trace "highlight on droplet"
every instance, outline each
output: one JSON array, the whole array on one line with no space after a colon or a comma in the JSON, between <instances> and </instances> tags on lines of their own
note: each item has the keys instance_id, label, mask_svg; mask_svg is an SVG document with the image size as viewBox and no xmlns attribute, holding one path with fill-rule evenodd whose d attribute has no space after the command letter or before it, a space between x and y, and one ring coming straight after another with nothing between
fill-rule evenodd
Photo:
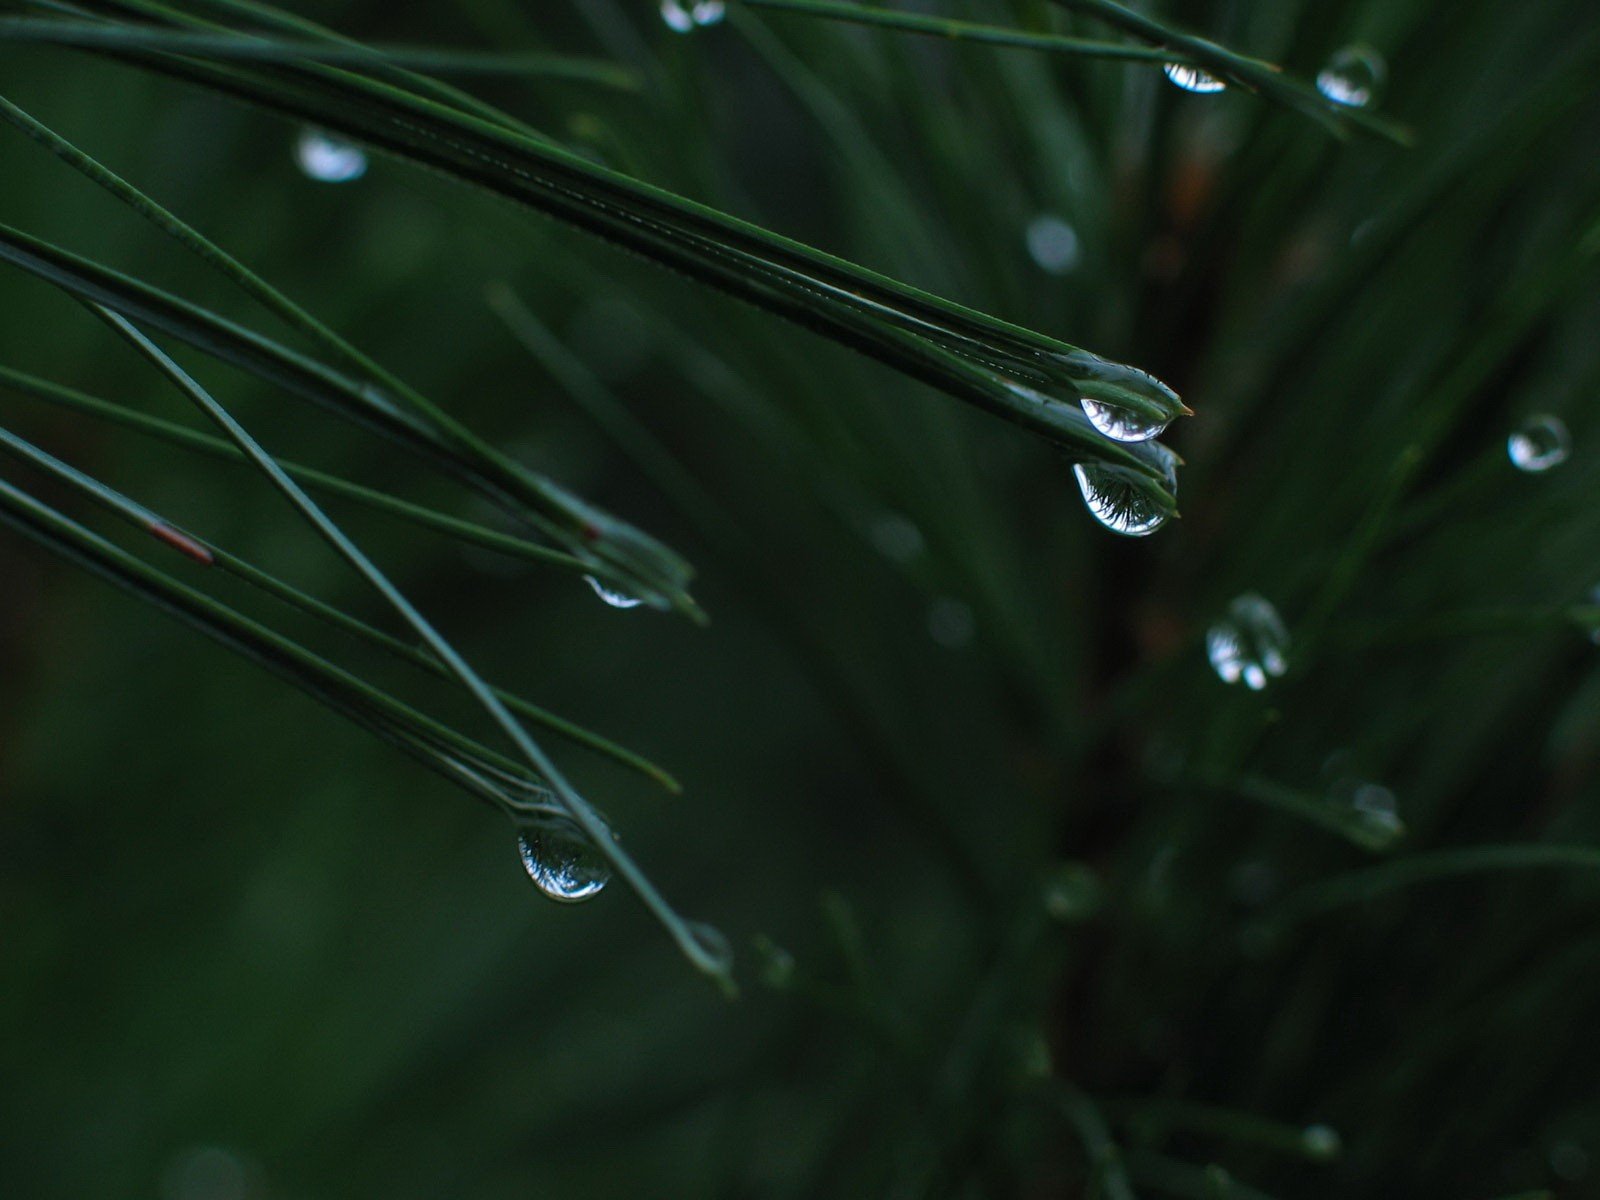
<instances>
[{"instance_id":1,"label":"highlight on droplet","mask_svg":"<svg viewBox=\"0 0 1600 1200\"><path fill-rule=\"evenodd\" d=\"M351 143L334 137L319 129L308 127L301 132L295 145L295 159L303 173L317 181L331 183L349 182L360 178L367 172L368 162L365 151Z\"/></svg>"},{"instance_id":2,"label":"highlight on droplet","mask_svg":"<svg viewBox=\"0 0 1600 1200\"><path fill-rule=\"evenodd\" d=\"M1166 76L1173 84L1183 90L1197 94L1214 94L1223 91L1226 86L1224 82L1201 68L1192 65L1173 62L1166 64L1163 69Z\"/></svg>"}]
</instances>

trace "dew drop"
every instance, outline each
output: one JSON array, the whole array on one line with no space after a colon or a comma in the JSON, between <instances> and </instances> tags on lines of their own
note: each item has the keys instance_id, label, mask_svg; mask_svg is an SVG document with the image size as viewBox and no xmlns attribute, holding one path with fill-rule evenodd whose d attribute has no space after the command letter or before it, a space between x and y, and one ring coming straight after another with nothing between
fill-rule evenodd
<instances>
[{"instance_id":1,"label":"dew drop","mask_svg":"<svg viewBox=\"0 0 1600 1200\"><path fill-rule=\"evenodd\" d=\"M1051 214L1044 214L1037 217L1028 225L1025 237L1029 254L1038 267L1051 275L1065 275L1075 269L1081 261L1080 241L1076 230L1064 220Z\"/></svg>"},{"instance_id":2,"label":"dew drop","mask_svg":"<svg viewBox=\"0 0 1600 1200\"><path fill-rule=\"evenodd\" d=\"M1561 464L1568 458L1571 448L1571 435L1564 421L1552 415L1544 414L1529 418L1507 438L1507 451L1511 462L1520 470L1530 473L1541 473Z\"/></svg>"},{"instance_id":3,"label":"dew drop","mask_svg":"<svg viewBox=\"0 0 1600 1200\"><path fill-rule=\"evenodd\" d=\"M971 643L976 631L976 621L972 608L961 600L951 597L940 597L930 605L928 616L929 635L935 643L948 649L961 649Z\"/></svg>"},{"instance_id":4,"label":"dew drop","mask_svg":"<svg viewBox=\"0 0 1600 1200\"><path fill-rule=\"evenodd\" d=\"M1305 1128L1302 1133L1302 1143L1305 1153L1314 1160L1322 1162L1330 1161L1338 1157L1342 1149L1342 1139L1335 1129L1325 1124L1313 1124Z\"/></svg>"},{"instance_id":5,"label":"dew drop","mask_svg":"<svg viewBox=\"0 0 1600 1200\"><path fill-rule=\"evenodd\" d=\"M727 936L718 928L708 923L699 921L685 922L685 928L697 949L707 959L706 968L718 972L725 972L731 968L733 961L733 950Z\"/></svg>"},{"instance_id":6,"label":"dew drop","mask_svg":"<svg viewBox=\"0 0 1600 1200\"><path fill-rule=\"evenodd\" d=\"M307 128L300 134L295 147L295 157L300 169L309 177L320 182L339 183L354 181L365 175L368 165L367 155L360 147L332 136L319 129Z\"/></svg>"},{"instance_id":7,"label":"dew drop","mask_svg":"<svg viewBox=\"0 0 1600 1200\"><path fill-rule=\"evenodd\" d=\"M640 598L608 586L592 575L585 575L584 579L599 598L609 606L619 609L631 609L641 605L645 602Z\"/></svg>"},{"instance_id":8,"label":"dew drop","mask_svg":"<svg viewBox=\"0 0 1600 1200\"><path fill-rule=\"evenodd\" d=\"M689 33L697 27L711 26L721 22L726 14L725 0L661 0L660 13L663 21L669 29L680 34Z\"/></svg>"},{"instance_id":9,"label":"dew drop","mask_svg":"<svg viewBox=\"0 0 1600 1200\"><path fill-rule=\"evenodd\" d=\"M1101 908L1104 898L1104 890L1101 881L1092 869L1083 863L1068 862L1059 864L1046 876L1041 889L1041 898L1046 913L1053 919L1065 924L1075 924L1091 918Z\"/></svg>"},{"instance_id":10,"label":"dew drop","mask_svg":"<svg viewBox=\"0 0 1600 1200\"><path fill-rule=\"evenodd\" d=\"M907 516L894 512L886 512L871 521L867 532L877 549L886 557L896 562L907 563L919 557L925 549L925 538L919 527Z\"/></svg>"},{"instance_id":11,"label":"dew drop","mask_svg":"<svg viewBox=\"0 0 1600 1200\"><path fill-rule=\"evenodd\" d=\"M1164 73L1173 84L1186 91L1198 94L1213 94L1223 91L1226 86L1224 82L1198 67L1179 63L1169 63L1164 66Z\"/></svg>"},{"instance_id":12,"label":"dew drop","mask_svg":"<svg viewBox=\"0 0 1600 1200\"><path fill-rule=\"evenodd\" d=\"M1228 684L1242 683L1252 691L1263 691L1271 679L1284 675L1288 665L1289 635L1277 611L1271 603L1257 593L1245 593L1231 602L1224 618L1211 626L1206 635L1207 656L1218 677Z\"/></svg>"},{"instance_id":13,"label":"dew drop","mask_svg":"<svg viewBox=\"0 0 1600 1200\"><path fill-rule=\"evenodd\" d=\"M1162 504L1156 493L1160 485L1146 476L1124 466L1101 463L1076 463L1073 469L1086 505L1096 520L1113 532L1127 536L1147 536L1163 526L1171 516L1170 508ZM1176 494L1176 457L1164 447L1158 446L1167 490Z\"/></svg>"},{"instance_id":14,"label":"dew drop","mask_svg":"<svg viewBox=\"0 0 1600 1200\"><path fill-rule=\"evenodd\" d=\"M1400 815L1396 798L1393 792L1385 786L1358 778L1345 777L1335 780L1329 792L1332 803L1349 811L1349 827L1354 836L1367 848L1379 851L1388 849L1406 835L1406 827Z\"/></svg>"},{"instance_id":15,"label":"dew drop","mask_svg":"<svg viewBox=\"0 0 1600 1200\"><path fill-rule=\"evenodd\" d=\"M611 867L576 825L566 818L553 818L539 822L528 822L521 827L518 837L519 853L524 867L533 883L548 897L559 902L574 903L588 899L599 893L611 879Z\"/></svg>"},{"instance_id":16,"label":"dew drop","mask_svg":"<svg viewBox=\"0 0 1600 1200\"><path fill-rule=\"evenodd\" d=\"M1098 432L1117 441L1128 442L1146 441L1159 435L1170 423L1170 419L1155 418L1126 406L1084 397L1081 401L1083 410Z\"/></svg>"},{"instance_id":17,"label":"dew drop","mask_svg":"<svg viewBox=\"0 0 1600 1200\"><path fill-rule=\"evenodd\" d=\"M1316 86L1324 96L1335 103L1350 107L1367 107L1376 98L1386 75L1386 69L1383 58L1367 46L1348 46L1336 52L1316 77Z\"/></svg>"}]
</instances>

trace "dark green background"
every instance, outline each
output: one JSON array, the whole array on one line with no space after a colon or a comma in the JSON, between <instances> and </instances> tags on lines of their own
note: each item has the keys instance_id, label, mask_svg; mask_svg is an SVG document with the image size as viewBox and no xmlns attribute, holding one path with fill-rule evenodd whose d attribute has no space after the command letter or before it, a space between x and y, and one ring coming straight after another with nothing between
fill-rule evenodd
<instances>
[{"instance_id":1,"label":"dark green background","mask_svg":"<svg viewBox=\"0 0 1600 1200\"><path fill-rule=\"evenodd\" d=\"M1311 919L1266 945L1249 923L1295 889L1369 864L1373 855L1244 795L1261 779L1316 799L1342 771L1392 787L1410 833L1397 855L1496 842L1600 842L1600 650L1559 613L1600 580L1600 293L1583 238L1600 216L1600 32L1592 0L1175 4L1164 14L1310 76L1338 45L1369 40L1390 63L1385 109L1416 129L1416 148L1346 142L1247 96L1187 97L1150 69L917 41L762 13L680 39L632 0L302 7L367 39L566 50L621 59L646 80L636 95L541 81L481 84L485 95L614 165L1003 317L1156 371L1197 410L1169 439L1184 456L1179 521L1147 541L1116 541L1085 515L1068 467L1041 444L796 329L491 199L385 159L346 186L310 182L293 165L294 128L264 114L64 50L0 48L4 94L88 149L504 447L686 552L713 624L604 608L576 578L513 566L336 506L333 510L487 674L661 761L687 785L678 799L551 740L670 898L735 939L744 998L723 1003L619 884L590 905L558 909L529 887L505 822L273 679L8 534L0 537L0 1193L13 1197L1076 1196L1090 1191L1074 1131L1024 1065L1047 1044L1055 1073L1103 1103L1145 1194L1201 1194L1193 1169L1214 1161L1277 1197L1587 1195L1600 1177L1594 1022L1600 997L1600 885L1579 871L1490 874L1421 884ZM378 621L385 615L256 478L5 394L0 419L189 526ZM239 317L256 318L227 285L17 133L0 135L0 218ZM178 419L183 403L72 304L12 271L0 276L2 361ZM720 513L710 527L657 490L489 313L484 286L508 282L700 482ZM239 375L185 358L271 448L476 517L486 513L379 444ZM1232 596L1253 589L1275 601L1298 640L1293 672L1259 698L1224 686L1207 669L1200 638ZM1346 1152L1330 1165L1160 1118L1162 1100L1338 1129ZM1039 929L1039 878L1061 859L1089 865L1105 892L1092 919ZM1503 441L1519 419L1548 410L1573 429L1572 460L1544 476L1513 471ZM1053 277L1029 260L1023 230L1041 212L1069 220L1084 249L1076 271ZM1423 464L1357 557L1351 540L1408 446ZM813 989L763 986L756 936L787 946ZM923 551L901 561L880 545L896 513L918 526ZM1008 23L1042 18L1032 3L939 6ZM416 681L311 630L303 633L399 686ZM458 698L416 687L444 712L472 719Z\"/></svg>"}]
</instances>

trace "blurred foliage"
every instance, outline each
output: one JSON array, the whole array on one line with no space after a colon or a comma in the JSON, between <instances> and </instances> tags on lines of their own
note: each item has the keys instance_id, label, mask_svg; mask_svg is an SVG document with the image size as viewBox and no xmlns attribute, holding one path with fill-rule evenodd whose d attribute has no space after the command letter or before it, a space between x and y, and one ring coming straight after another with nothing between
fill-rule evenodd
<instances>
[{"instance_id":1,"label":"blurred foliage","mask_svg":"<svg viewBox=\"0 0 1600 1200\"><path fill-rule=\"evenodd\" d=\"M604 56L640 73L638 93L564 79L472 80L471 88L600 160L948 297L1152 371L1182 391L1180 520L1141 542L1112 539L1085 514L1069 469L1048 447L805 332L497 201L381 157L360 181L327 186L296 171L291 125L183 86L68 51L0 45L4 90L509 451L686 552L712 625L604 608L577 580L452 547L360 512L337 510L424 609L501 681L662 761L687 787L669 800L615 766L572 753L567 761L668 895L735 936L744 998L722 1003L622 890L559 910L531 891L506 824L272 679L9 535L0 540L0 1194L20 1196L1125 1196L1585 1196L1600 1176L1599 1060L1586 1031L1600 1012L1600 885L1590 860L1432 859L1464 847L1600 844L1600 660L1583 627L1600 570L1600 269L1600 32L1590 0L1168 3L1161 15L1310 78L1342 45L1369 43L1389 64L1382 109L1414 130L1414 148L1345 141L1250 95L1186 95L1150 67L956 44L731 5L727 22L678 37L643 0L438 0L433 4L328 3L299 10L366 40ZM370 620L384 614L248 474L4 393L4 424ZM243 302L135 216L8 130L0 219L233 314ZM181 403L70 303L11 270L0 276L0 361L173 418ZM487 515L382 447L216 368L204 377L278 451L479 519ZM1222 684L1206 663L1205 630L1245 591L1273 602L1292 637L1289 671L1259 694ZM1385 857L1304 816L1344 804L1352 783L1391 791L1407 835ZM1106 30L1035 0L966 2L922 10L1094 37ZM1505 437L1537 412L1571 427L1571 458L1546 474L1514 470ZM560 349L530 356L489 302L507 285ZM1074 253L1042 268L1026 236L1041 215L1071 230Z\"/></svg>"}]
</instances>

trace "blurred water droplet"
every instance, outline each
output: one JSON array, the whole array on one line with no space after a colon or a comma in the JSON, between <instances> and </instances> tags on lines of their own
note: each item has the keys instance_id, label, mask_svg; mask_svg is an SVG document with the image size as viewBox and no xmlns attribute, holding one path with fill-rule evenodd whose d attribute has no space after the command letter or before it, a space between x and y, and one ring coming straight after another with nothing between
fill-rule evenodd
<instances>
[{"instance_id":1,"label":"blurred water droplet","mask_svg":"<svg viewBox=\"0 0 1600 1200\"><path fill-rule=\"evenodd\" d=\"M1560 1141L1551 1146L1548 1157L1551 1170L1557 1177L1566 1182L1579 1182L1589 1171L1589 1155L1582 1147L1572 1141Z\"/></svg>"},{"instance_id":2,"label":"blurred water droplet","mask_svg":"<svg viewBox=\"0 0 1600 1200\"><path fill-rule=\"evenodd\" d=\"M1319 91L1331 101L1348 107L1364 107L1372 103L1380 89L1386 74L1386 67L1382 57L1367 46L1348 46L1336 52L1317 76L1316 83Z\"/></svg>"},{"instance_id":3,"label":"blurred water droplet","mask_svg":"<svg viewBox=\"0 0 1600 1200\"><path fill-rule=\"evenodd\" d=\"M162 1173L160 1188L161 1200L242 1200L250 1191L250 1173L245 1163L229 1150L218 1146L201 1145L189 1147L174 1157Z\"/></svg>"},{"instance_id":4,"label":"blurred water droplet","mask_svg":"<svg viewBox=\"0 0 1600 1200\"><path fill-rule=\"evenodd\" d=\"M764 936L755 938L755 948L760 958L759 977L764 985L775 990L785 990L793 983L797 967L796 960L791 952Z\"/></svg>"},{"instance_id":5,"label":"blurred water droplet","mask_svg":"<svg viewBox=\"0 0 1600 1200\"><path fill-rule=\"evenodd\" d=\"M1360 779L1346 777L1335 781L1330 790L1330 798L1334 804L1347 807L1351 813L1351 829L1361 843L1372 850L1387 850L1405 836L1406 827L1399 813L1397 800L1393 792L1383 785Z\"/></svg>"},{"instance_id":6,"label":"blurred water droplet","mask_svg":"<svg viewBox=\"0 0 1600 1200\"><path fill-rule=\"evenodd\" d=\"M1565 423L1558 417L1544 414L1529 418L1507 438L1507 451L1511 462L1520 470L1530 473L1540 473L1559 465L1567 459L1571 450L1571 436Z\"/></svg>"},{"instance_id":7,"label":"blurred water droplet","mask_svg":"<svg viewBox=\"0 0 1600 1200\"><path fill-rule=\"evenodd\" d=\"M1225 617L1209 628L1206 637L1207 656L1218 677L1228 684L1242 682L1251 690L1262 691L1271 678L1282 677L1288 666L1289 635L1275 607L1258 593L1246 593L1231 601Z\"/></svg>"},{"instance_id":8,"label":"blurred water droplet","mask_svg":"<svg viewBox=\"0 0 1600 1200\"><path fill-rule=\"evenodd\" d=\"M1113 532L1126 536L1146 536L1161 528L1172 516L1169 507L1161 502L1157 482L1130 468L1104 463L1077 463L1073 469L1085 502L1091 513L1100 523ZM1163 447L1157 446L1160 456L1163 479L1172 495L1176 493L1176 457Z\"/></svg>"},{"instance_id":9,"label":"blurred water droplet","mask_svg":"<svg viewBox=\"0 0 1600 1200\"><path fill-rule=\"evenodd\" d=\"M930 637L938 644L950 649L959 649L970 644L974 637L976 625L974 615L970 606L954 597L940 597L929 606L928 627Z\"/></svg>"},{"instance_id":10,"label":"blurred water droplet","mask_svg":"<svg viewBox=\"0 0 1600 1200\"><path fill-rule=\"evenodd\" d=\"M319 129L307 128L301 132L295 146L295 158L300 168L308 177L322 182L337 183L353 181L364 175L368 166L367 156L360 147L329 135Z\"/></svg>"},{"instance_id":11,"label":"blurred water droplet","mask_svg":"<svg viewBox=\"0 0 1600 1200\"><path fill-rule=\"evenodd\" d=\"M1186 91L1199 94L1213 94L1223 91L1226 87L1225 83L1202 69L1191 65L1176 63L1167 63L1164 68L1164 73L1173 84Z\"/></svg>"},{"instance_id":12,"label":"blurred water droplet","mask_svg":"<svg viewBox=\"0 0 1600 1200\"><path fill-rule=\"evenodd\" d=\"M678 33L687 33L698 27L710 26L722 22L726 13L725 0L696 0L690 4L682 0L662 0L660 7L661 17L668 28Z\"/></svg>"},{"instance_id":13,"label":"blurred water droplet","mask_svg":"<svg viewBox=\"0 0 1600 1200\"><path fill-rule=\"evenodd\" d=\"M1589 591L1587 595L1587 605L1596 608L1600 608L1600 584L1596 584ZM1590 627L1589 639L1594 643L1600 646L1600 623Z\"/></svg>"},{"instance_id":14,"label":"blurred water droplet","mask_svg":"<svg viewBox=\"0 0 1600 1200\"><path fill-rule=\"evenodd\" d=\"M690 936L698 948L707 958L712 968L719 971L726 971L732 966L733 958L732 946L724 933L714 926L704 922L690 921L685 924Z\"/></svg>"},{"instance_id":15,"label":"blurred water droplet","mask_svg":"<svg viewBox=\"0 0 1600 1200\"><path fill-rule=\"evenodd\" d=\"M1329 1161L1338 1157L1342 1150L1342 1138L1336 1130L1325 1124L1313 1124L1305 1128L1302 1134L1302 1143L1308 1156L1318 1161Z\"/></svg>"},{"instance_id":16,"label":"blurred water droplet","mask_svg":"<svg viewBox=\"0 0 1600 1200\"><path fill-rule=\"evenodd\" d=\"M533 883L547 896L556 901L571 903L588 899L599 893L611 879L611 868L580 829L572 822L562 817L522 825L518 837L519 853L524 867Z\"/></svg>"},{"instance_id":17,"label":"blurred water droplet","mask_svg":"<svg viewBox=\"0 0 1600 1200\"><path fill-rule=\"evenodd\" d=\"M1076 268L1081 260L1080 242L1076 230L1060 217L1044 214L1035 218L1028 226L1026 232L1026 244L1031 257L1042 270L1054 275L1064 275Z\"/></svg>"},{"instance_id":18,"label":"blurred water droplet","mask_svg":"<svg viewBox=\"0 0 1600 1200\"><path fill-rule=\"evenodd\" d=\"M925 539L920 529L910 518L898 513L886 512L872 521L868 532L873 543L884 556L894 561L904 563L919 557L925 548Z\"/></svg>"},{"instance_id":19,"label":"blurred water droplet","mask_svg":"<svg viewBox=\"0 0 1600 1200\"><path fill-rule=\"evenodd\" d=\"M1046 878L1042 887L1042 901L1046 912L1052 919L1069 924L1086 920L1098 911L1103 901L1103 888L1099 878L1091 868L1081 863L1070 862L1059 864Z\"/></svg>"},{"instance_id":20,"label":"blurred water droplet","mask_svg":"<svg viewBox=\"0 0 1600 1200\"><path fill-rule=\"evenodd\" d=\"M1264 859L1253 859L1238 864L1231 874L1230 885L1234 898L1241 904L1248 907L1259 907L1274 897L1280 889L1280 875L1275 865Z\"/></svg>"},{"instance_id":21,"label":"blurred water droplet","mask_svg":"<svg viewBox=\"0 0 1600 1200\"><path fill-rule=\"evenodd\" d=\"M594 576L586 575L584 579L599 598L609 606L619 609L629 609L637 607L644 603L643 599L610 587Z\"/></svg>"}]
</instances>

